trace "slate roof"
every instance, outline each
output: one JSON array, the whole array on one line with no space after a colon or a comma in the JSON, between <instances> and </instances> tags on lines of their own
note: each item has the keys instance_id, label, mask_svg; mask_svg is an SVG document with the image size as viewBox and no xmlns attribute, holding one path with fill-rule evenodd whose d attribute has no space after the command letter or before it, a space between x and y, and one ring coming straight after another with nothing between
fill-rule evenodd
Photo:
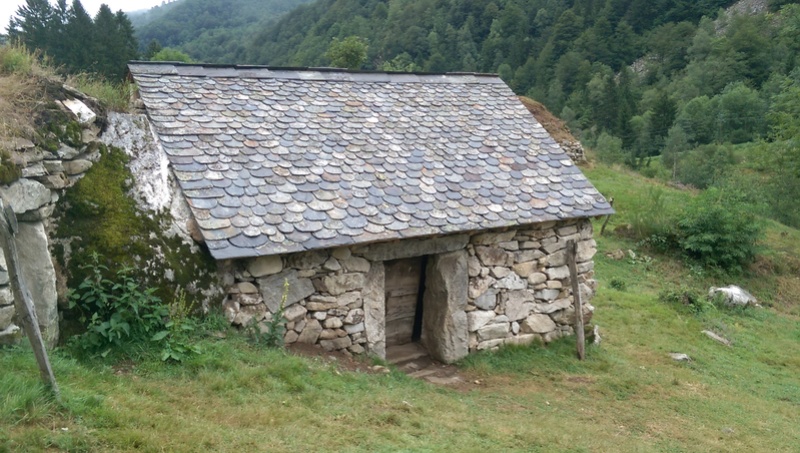
<instances>
[{"instance_id":1,"label":"slate roof","mask_svg":"<svg viewBox=\"0 0 800 453\"><path fill-rule=\"evenodd\" d=\"M350 72L337 70L185 65L170 63L133 63L128 65L158 136L212 255L218 259L250 257L405 238L437 235L608 214L610 206L498 76L477 74L423 74Z\"/></svg>"}]
</instances>

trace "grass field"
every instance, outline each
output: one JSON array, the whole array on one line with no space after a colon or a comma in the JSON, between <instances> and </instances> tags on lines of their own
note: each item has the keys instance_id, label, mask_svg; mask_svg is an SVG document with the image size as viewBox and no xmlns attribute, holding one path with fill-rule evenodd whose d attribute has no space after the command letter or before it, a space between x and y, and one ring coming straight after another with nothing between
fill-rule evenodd
<instances>
[{"instance_id":1,"label":"grass field","mask_svg":"<svg viewBox=\"0 0 800 453\"><path fill-rule=\"evenodd\" d=\"M62 403L49 402L40 384L31 352L23 348L0 352L0 451L432 451L560 451L583 452L634 451L797 451L800 444L800 333L798 272L800 234L795 230L770 223L761 255L750 271L735 279L715 276L672 257L658 256L636 247L632 241L610 234L598 239L596 268L600 289L593 302L603 342L589 348L586 362L576 361L572 337L543 347L519 347L471 356L460 365L468 385L454 390L415 380L397 372L387 374L345 371L332 362L252 347L232 331L224 341L209 338L201 342L205 352L181 365L164 365L156 361L116 364L80 363L58 350L52 356L63 394ZM712 306L698 313L680 304L659 301L659 293L681 287L701 290L734 282L753 291L766 304L764 309L734 310ZM614 196L618 211L609 228L633 221L652 182L633 174L598 166L585 172L603 193ZM664 202L677 209L692 195L662 186ZM612 260L604 253L619 249L635 251L637 259ZM707 328L733 341L730 347L714 342L700 332ZM676 362L667 355L673 351L690 355L691 362Z\"/></svg>"}]
</instances>

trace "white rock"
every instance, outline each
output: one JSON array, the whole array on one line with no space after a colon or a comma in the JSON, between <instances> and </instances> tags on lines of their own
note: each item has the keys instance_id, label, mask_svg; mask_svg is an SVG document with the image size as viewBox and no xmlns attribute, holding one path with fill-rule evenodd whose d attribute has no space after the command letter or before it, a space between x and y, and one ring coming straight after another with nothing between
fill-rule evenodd
<instances>
[{"instance_id":1,"label":"white rock","mask_svg":"<svg viewBox=\"0 0 800 453\"><path fill-rule=\"evenodd\" d=\"M62 101L62 104L76 116L80 124L84 125L89 124L94 122L97 116L92 110L81 101L76 99L69 99Z\"/></svg>"}]
</instances>

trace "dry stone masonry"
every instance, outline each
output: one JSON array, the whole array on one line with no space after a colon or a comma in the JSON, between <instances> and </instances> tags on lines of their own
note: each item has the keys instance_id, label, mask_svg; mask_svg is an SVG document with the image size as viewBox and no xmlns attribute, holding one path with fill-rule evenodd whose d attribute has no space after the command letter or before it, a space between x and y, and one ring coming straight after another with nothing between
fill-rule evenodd
<instances>
[{"instance_id":1,"label":"dry stone masonry","mask_svg":"<svg viewBox=\"0 0 800 453\"><path fill-rule=\"evenodd\" d=\"M591 318L593 307L588 303L596 289L592 259L596 248L589 219L579 219L559 222L548 222L509 230L321 250L232 262L232 283L223 310L233 324L242 326L269 320L278 312L286 281L289 286L283 313L286 323L285 343L317 344L327 350L345 350L358 354L368 352L380 356L385 356L385 322L383 284L383 262L431 253L427 271L422 341L433 356L447 362L458 360L471 351L496 348L504 344L526 344L535 341L548 342L573 332L574 307L566 261L566 242L573 238L578 244L578 273L587 323ZM428 322L437 328L427 329Z\"/></svg>"},{"instance_id":2,"label":"dry stone masonry","mask_svg":"<svg viewBox=\"0 0 800 453\"><path fill-rule=\"evenodd\" d=\"M96 143L103 117L99 117L83 101L89 102L98 113L103 111L89 99L77 99L73 97L62 102L56 102L57 114L50 117L62 119L48 124L49 130L41 132L37 145L33 141L22 138L0 140L0 149L3 153L0 164L9 169L15 169L19 177L8 180L0 187L0 196L6 204L11 204L19 222L19 229L16 238L21 267L20 271L32 296L43 337L48 344L54 345L58 337L58 319L56 273L49 249L50 241L48 236L53 227L52 217L56 203L65 190L75 184L100 156ZM5 258L0 256L0 344L10 344L18 341L22 332L16 324L13 295L10 289ZM65 88L71 95L79 94Z\"/></svg>"}]
</instances>

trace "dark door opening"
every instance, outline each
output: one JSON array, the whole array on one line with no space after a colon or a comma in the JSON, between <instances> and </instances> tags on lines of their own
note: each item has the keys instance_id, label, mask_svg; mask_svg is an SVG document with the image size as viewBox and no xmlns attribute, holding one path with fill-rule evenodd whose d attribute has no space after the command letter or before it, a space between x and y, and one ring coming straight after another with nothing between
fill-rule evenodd
<instances>
[{"instance_id":1,"label":"dark door opening","mask_svg":"<svg viewBox=\"0 0 800 453\"><path fill-rule=\"evenodd\" d=\"M425 273L426 257L411 258L391 261L385 263L385 298L386 304L385 325L386 347L398 346L419 341L422 333L423 308L423 299L425 287Z\"/></svg>"}]
</instances>

